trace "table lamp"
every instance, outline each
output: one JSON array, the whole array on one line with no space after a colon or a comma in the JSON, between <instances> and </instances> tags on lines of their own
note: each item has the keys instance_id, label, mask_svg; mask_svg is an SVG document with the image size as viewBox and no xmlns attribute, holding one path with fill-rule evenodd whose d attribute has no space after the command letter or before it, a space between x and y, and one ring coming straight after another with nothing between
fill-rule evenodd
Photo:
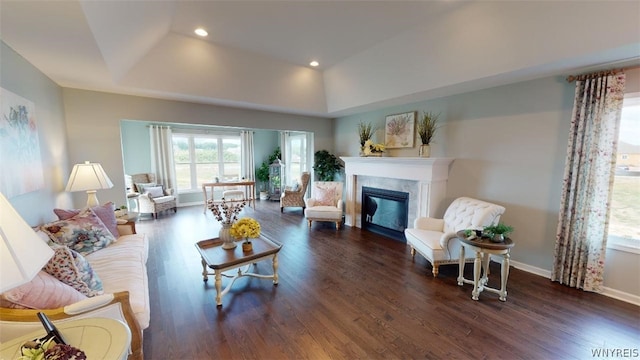
<instances>
[{"instance_id":1,"label":"table lamp","mask_svg":"<svg viewBox=\"0 0 640 360\"><path fill-rule=\"evenodd\" d=\"M1 293L31 281L48 261L53 256L54 252L19 215L2 193L0 194L0 293Z\"/></svg>"},{"instance_id":2,"label":"table lamp","mask_svg":"<svg viewBox=\"0 0 640 360\"><path fill-rule=\"evenodd\" d=\"M87 205L89 207L97 206L99 203L96 194L97 189L108 189L113 187L113 184L99 163L90 163L89 161L84 161L86 163L74 165L68 182L65 190L71 192L82 191L86 191L88 196Z\"/></svg>"}]
</instances>

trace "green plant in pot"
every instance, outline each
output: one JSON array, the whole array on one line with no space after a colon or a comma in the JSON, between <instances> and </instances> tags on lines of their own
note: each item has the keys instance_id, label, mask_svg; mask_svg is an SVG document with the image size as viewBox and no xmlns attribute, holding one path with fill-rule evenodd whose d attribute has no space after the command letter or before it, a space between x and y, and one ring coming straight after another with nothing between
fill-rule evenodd
<instances>
[{"instance_id":1,"label":"green plant in pot","mask_svg":"<svg viewBox=\"0 0 640 360\"><path fill-rule=\"evenodd\" d=\"M513 227L500 222L499 224L495 225L485 226L483 229L483 234L489 237L491 241L496 242L503 242L506 237L512 232L515 231Z\"/></svg>"},{"instance_id":2,"label":"green plant in pot","mask_svg":"<svg viewBox=\"0 0 640 360\"><path fill-rule=\"evenodd\" d=\"M316 172L320 181L333 181L334 175L340 171L343 166L336 156L330 153L326 150L320 150L315 153L314 164L313 168Z\"/></svg>"},{"instance_id":3,"label":"green plant in pot","mask_svg":"<svg viewBox=\"0 0 640 360\"><path fill-rule=\"evenodd\" d=\"M257 179L259 183L260 194L260 198L263 199L268 198L268 194L266 189L269 179L269 165L267 162L263 162L260 167L257 168L255 174Z\"/></svg>"},{"instance_id":4,"label":"green plant in pot","mask_svg":"<svg viewBox=\"0 0 640 360\"><path fill-rule=\"evenodd\" d=\"M417 131L420 137L422 144L419 149L419 157L430 157L430 144L439 126L438 121L440 114L436 114L432 112L422 112L422 116L417 122Z\"/></svg>"},{"instance_id":5,"label":"green plant in pot","mask_svg":"<svg viewBox=\"0 0 640 360\"><path fill-rule=\"evenodd\" d=\"M267 186L269 182L269 174L270 176L269 166L277 159L281 159L281 151L278 146L273 152L273 153L269 155L268 159L261 164L260 167L256 168L256 179L258 180L260 192L260 200L266 200L270 197L267 191Z\"/></svg>"}]
</instances>

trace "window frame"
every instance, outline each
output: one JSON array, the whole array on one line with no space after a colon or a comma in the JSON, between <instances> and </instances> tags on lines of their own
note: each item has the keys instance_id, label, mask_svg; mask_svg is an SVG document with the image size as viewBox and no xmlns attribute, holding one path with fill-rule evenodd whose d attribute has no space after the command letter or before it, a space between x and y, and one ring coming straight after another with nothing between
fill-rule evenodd
<instances>
[{"instance_id":1,"label":"window frame","mask_svg":"<svg viewBox=\"0 0 640 360\"><path fill-rule=\"evenodd\" d=\"M206 133L174 131L172 135L172 145L174 137L187 138L187 142L189 149L189 162L178 162L174 160L174 170L176 173L176 179L178 172L175 166L180 165L189 164L190 181L191 187L188 189L180 188L176 185L176 190L178 194L192 193L201 191L201 184L198 183L198 173L197 169L198 165L209 164L213 166L217 163L219 177L225 178L225 167L229 164L237 164L238 168L242 170L242 155L239 156L238 162L224 162L224 149L223 144L225 139L230 139L237 140L241 151L242 151L241 138L240 133ZM196 155L196 139L215 139L217 143L217 159L211 162L198 162Z\"/></svg>"},{"instance_id":2,"label":"window frame","mask_svg":"<svg viewBox=\"0 0 640 360\"><path fill-rule=\"evenodd\" d=\"M622 236L608 234L607 242L606 246L608 249L612 249L629 253L640 254L640 239L632 238L620 237ZM626 102L630 99L634 99L629 102L635 104L640 103L640 93L626 93L624 101ZM627 104L623 104L623 108L624 106Z\"/></svg>"}]
</instances>

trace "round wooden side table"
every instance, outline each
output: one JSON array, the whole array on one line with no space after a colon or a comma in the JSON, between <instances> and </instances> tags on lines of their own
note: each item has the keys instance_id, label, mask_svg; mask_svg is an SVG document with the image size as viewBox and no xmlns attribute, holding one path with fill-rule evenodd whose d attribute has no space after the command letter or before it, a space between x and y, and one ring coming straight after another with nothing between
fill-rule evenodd
<instances>
[{"instance_id":1,"label":"round wooden side table","mask_svg":"<svg viewBox=\"0 0 640 360\"><path fill-rule=\"evenodd\" d=\"M87 359L119 359L126 360L128 356L131 339L131 333L129 327L122 322L114 319L106 318L82 318L84 319L70 320L54 321L56 327L59 331L66 343L79 349L85 352ZM21 336L1 344L0 351L0 359L15 359L21 356L20 349L23 344L27 341L43 337L47 332L43 329Z\"/></svg>"},{"instance_id":2,"label":"round wooden side table","mask_svg":"<svg viewBox=\"0 0 640 360\"><path fill-rule=\"evenodd\" d=\"M507 238L501 243L492 242L489 238L479 237L467 238L463 230L457 232L456 235L462 243L459 261L459 275L457 279L459 287L466 283L473 284L472 299L477 300L480 293L484 290L499 294L500 301L506 301L507 293L506 287L509 271L510 250L515 245L511 238ZM488 280L490 255L502 256L501 269L501 289L496 289L487 286ZM474 277L473 281L464 278L463 274L465 263L465 248L475 251L474 270Z\"/></svg>"}]
</instances>

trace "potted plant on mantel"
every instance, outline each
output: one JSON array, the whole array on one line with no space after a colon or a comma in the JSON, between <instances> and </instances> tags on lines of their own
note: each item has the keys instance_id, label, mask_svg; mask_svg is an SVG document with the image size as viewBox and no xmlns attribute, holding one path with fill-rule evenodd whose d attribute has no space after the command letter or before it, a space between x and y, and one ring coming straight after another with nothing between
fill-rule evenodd
<instances>
[{"instance_id":1,"label":"potted plant on mantel","mask_svg":"<svg viewBox=\"0 0 640 360\"><path fill-rule=\"evenodd\" d=\"M419 148L419 157L430 157L431 150L430 147L430 143L436 132L438 128L438 119L441 114L435 114L432 112L422 112L422 118L418 120L417 125L417 130L421 140L422 144Z\"/></svg>"}]
</instances>

